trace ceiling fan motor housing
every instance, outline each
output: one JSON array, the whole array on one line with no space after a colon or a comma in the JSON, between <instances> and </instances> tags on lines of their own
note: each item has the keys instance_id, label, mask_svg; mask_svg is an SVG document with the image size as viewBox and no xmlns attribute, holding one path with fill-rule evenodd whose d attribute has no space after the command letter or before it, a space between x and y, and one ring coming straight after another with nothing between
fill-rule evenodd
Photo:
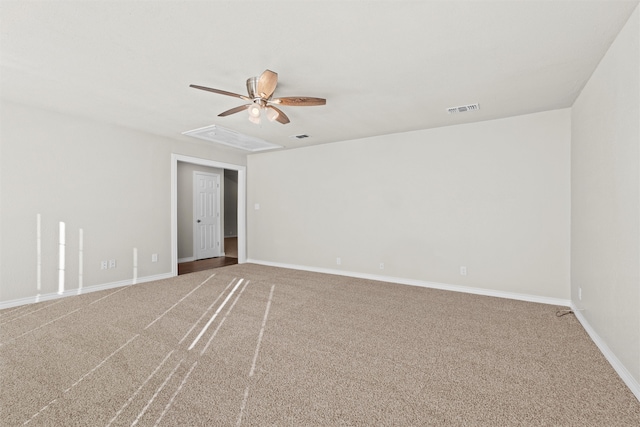
<instances>
[{"instance_id":1,"label":"ceiling fan motor housing","mask_svg":"<svg viewBox=\"0 0 640 427\"><path fill-rule=\"evenodd\" d=\"M249 97L255 100L255 98L260 98L257 94L257 87L258 77L251 77L247 79L246 84L247 89Z\"/></svg>"}]
</instances>

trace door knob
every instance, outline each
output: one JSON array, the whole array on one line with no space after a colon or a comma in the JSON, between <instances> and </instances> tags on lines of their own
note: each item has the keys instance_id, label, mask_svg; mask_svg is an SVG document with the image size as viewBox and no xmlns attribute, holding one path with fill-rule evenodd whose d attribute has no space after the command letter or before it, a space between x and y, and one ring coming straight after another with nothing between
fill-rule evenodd
<instances>
[{"instance_id":1,"label":"door knob","mask_svg":"<svg viewBox=\"0 0 640 427\"><path fill-rule=\"evenodd\" d=\"M197 223L200 223L202 221L199 219L198 218Z\"/></svg>"}]
</instances>

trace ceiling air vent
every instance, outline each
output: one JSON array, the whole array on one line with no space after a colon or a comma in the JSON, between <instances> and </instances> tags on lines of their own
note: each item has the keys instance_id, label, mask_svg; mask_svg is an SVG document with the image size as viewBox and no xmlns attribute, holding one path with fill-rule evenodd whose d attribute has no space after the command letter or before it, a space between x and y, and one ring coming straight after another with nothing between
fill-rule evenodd
<instances>
[{"instance_id":1,"label":"ceiling air vent","mask_svg":"<svg viewBox=\"0 0 640 427\"><path fill-rule=\"evenodd\" d=\"M310 136L306 134L300 134L298 135L292 135L291 138L302 139L309 138Z\"/></svg>"},{"instance_id":2,"label":"ceiling air vent","mask_svg":"<svg viewBox=\"0 0 640 427\"><path fill-rule=\"evenodd\" d=\"M282 148L282 146L275 144L256 138L236 132L232 130L220 127L215 125L205 127L185 132L181 134L213 142L218 143L244 150L254 152L278 148Z\"/></svg>"},{"instance_id":3,"label":"ceiling air vent","mask_svg":"<svg viewBox=\"0 0 640 427\"><path fill-rule=\"evenodd\" d=\"M467 112L472 111L479 110L479 103L474 103L476 104L472 104L461 106L447 108L447 112L450 114Z\"/></svg>"}]
</instances>

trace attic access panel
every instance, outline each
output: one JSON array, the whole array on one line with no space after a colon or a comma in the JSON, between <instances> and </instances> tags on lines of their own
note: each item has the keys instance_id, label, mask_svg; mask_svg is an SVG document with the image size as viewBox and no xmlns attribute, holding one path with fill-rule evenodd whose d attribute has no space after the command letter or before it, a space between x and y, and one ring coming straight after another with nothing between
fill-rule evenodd
<instances>
[{"instance_id":1,"label":"attic access panel","mask_svg":"<svg viewBox=\"0 0 640 427\"><path fill-rule=\"evenodd\" d=\"M283 148L282 146L265 141L261 139L242 134L235 131L214 125L209 126L188 131L181 133L184 135L190 136L211 142L217 143L252 152L256 152L261 151L279 148Z\"/></svg>"}]
</instances>

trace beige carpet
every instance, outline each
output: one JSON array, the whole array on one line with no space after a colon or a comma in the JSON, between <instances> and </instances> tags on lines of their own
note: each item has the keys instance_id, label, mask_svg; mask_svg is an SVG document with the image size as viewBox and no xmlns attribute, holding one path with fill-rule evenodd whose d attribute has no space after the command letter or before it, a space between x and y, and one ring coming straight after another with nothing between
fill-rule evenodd
<instances>
[{"instance_id":1,"label":"beige carpet","mask_svg":"<svg viewBox=\"0 0 640 427\"><path fill-rule=\"evenodd\" d=\"M522 425L577 426L640 426L640 404L594 345L573 315L555 317L559 307L304 272L244 264L184 275L172 279L109 290L0 311L1 401L0 425L7 426L222 426L245 425L312 426L356 425L401 426L432 425L499 426Z\"/></svg>"}]
</instances>

